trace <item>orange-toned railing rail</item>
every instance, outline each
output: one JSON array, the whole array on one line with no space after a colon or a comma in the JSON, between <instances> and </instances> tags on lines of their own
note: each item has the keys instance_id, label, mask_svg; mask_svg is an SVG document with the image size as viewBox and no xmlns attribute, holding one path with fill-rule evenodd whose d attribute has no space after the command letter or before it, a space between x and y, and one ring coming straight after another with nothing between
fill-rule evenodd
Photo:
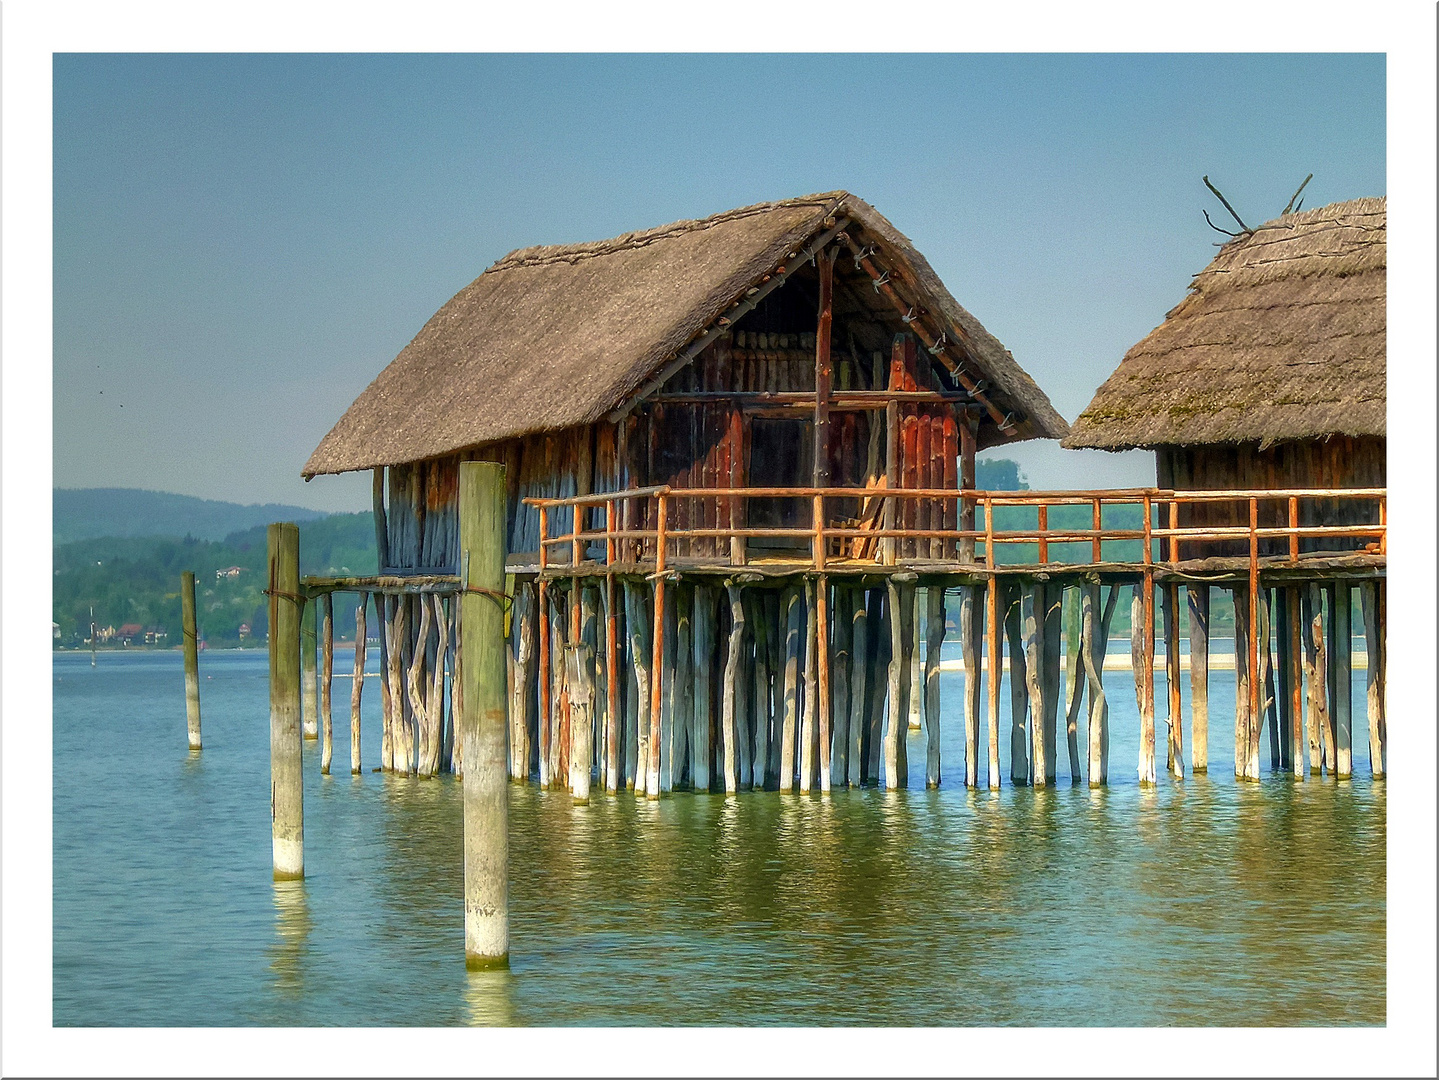
<instances>
[{"instance_id":1,"label":"orange-toned railing rail","mask_svg":"<svg viewBox=\"0 0 1439 1080\"><path fill-rule=\"evenodd\" d=\"M837 558L854 562L855 555L831 555L830 541L872 540L873 557L858 560L893 566L908 541L913 543L917 561L971 562L959 557L962 541L976 544L975 565L994 565L1001 545L1037 544L1036 565L1049 563L1050 544L1090 542L1089 565L1104 565L1104 542L1143 540L1142 563L1147 566L1180 563L1185 543L1245 541L1251 561L1258 565L1260 540L1288 539L1288 561L1298 562L1302 539L1369 539L1354 549L1386 552L1386 488L1258 490L1111 489L1090 491L1002 492L979 490L773 487L678 489L663 485L565 498L529 498L524 501L540 509L540 569L556 565L553 550L569 548L569 566L586 562L591 543L604 542L602 565L658 563L661 568L682 541L728 540L730 545L714 544L713 560L744 564L744 541L752 539L807 541L809 563L818 571ZM812 524L803 527L736 525L753 499L808 500ZM1377 503L1377 523L1345 525L1301 525L1301 503L1315 501ZM884 503L897 508L893 519L911 519L909 504L976 510L975 529L933 527L910 524L883 525L878 509ZM1248 504L1246 524L1179 526L1180 507L1211 503ZM670 507L705 501L715 518L728 524L672 525ZM1090 528L1048 527L1049 508L1086 505L1092 508ZM996 529L995 510L1007 507L1036 507L1037 528ZM1142 527L1103 526L1102 510L1123 505L1140 508ZM549 536L549 510L574 507L577 526L560 535ZM860 506L859 519L831 521L829 512L840 499ZM1278 507L1287 524L1260 525L1260 507ZM586 528L583 520L596 508L604 507L604 528ZM632 521L653 521L653 528L634 527ZM650 504L643 513L634 513L634 503Z\"/></svg>"}]
</instances>

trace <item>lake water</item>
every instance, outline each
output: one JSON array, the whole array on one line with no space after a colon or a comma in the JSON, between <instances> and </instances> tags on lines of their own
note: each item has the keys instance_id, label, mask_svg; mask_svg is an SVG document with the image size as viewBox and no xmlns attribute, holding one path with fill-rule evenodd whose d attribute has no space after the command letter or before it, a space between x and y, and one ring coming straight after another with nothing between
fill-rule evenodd
<instances>
[{"instance_id":1,"label":"lake water","mask_svg":"<svg viewBox=\"0 0 1439 1080\"><path fill-rule=\"evenodd\" d=\"M654 804L623 795L575 808L567 795L511 784L511 970L468 974L463 963L460 787L449 776L425 781L374 774L379 749L378 683L366 680L365 774L348 774L348 679L335 680L335 776L320 777L316 743L305 744L305 881L271 882L266 653L202 653L203 753L188 753L179 653L102 654L93 670L87 655L56 654L53 665L53 1018L55 1025L761 1025L1372 1025L1385 1023L1385 792L1369 775L1361 674L1355 685L1355 778L1344 782L1276 776L1237 785L1231 775L1233 672L1211 672L1211 772L1141 790L1134 774L1139 729L1129 673L1105 674L1113 713L1110 787L1069 786L1062 737L1059 787L1043 790L1008 787L1007 687L1000 742L1006 786L996 792L963 789L962 673L944 673L944 785L923 790L923 738L910 736L911 790L837 792L830 796L677 794Z\"/></svg>"}]
</instances>

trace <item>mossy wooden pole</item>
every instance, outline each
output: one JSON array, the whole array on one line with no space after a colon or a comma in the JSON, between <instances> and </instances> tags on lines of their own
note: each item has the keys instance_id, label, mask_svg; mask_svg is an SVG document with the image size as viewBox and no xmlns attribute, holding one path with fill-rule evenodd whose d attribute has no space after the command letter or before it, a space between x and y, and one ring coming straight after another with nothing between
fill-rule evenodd
<instances>
[{"instance_id":1,"label":"mossy wooden pole","mask_svg":"<svg viewBox=\"0 0 1439 1080\"><path fill-rule=\"evenodd\" d=\"M352 671L350 744L351 774L356 775L361 773L361 705L367 655L366 611L368 604L368 594L360 592L355 614L355 651Z\"/></svg>"},{"instance_id":2,"label":"mossy wooden pole","mask_svg":"<svg viewBox=\"0 0 1439 1080\"><path fill-rule=\"evenodd\" d=\"M322 775L329 775L333 750L332 694L333 672L333 610L332 595L327 591L320 599L320 636L321 658L320 680L321 770Z\"/></svg>"},{"instance_id":3,"label":"mossy wooden pole","mask_svg":"<svg viewBox=\"0 0 1439 1080\"><path fill-rule=\"evenodd\" d=\"M926 622L927 638L925 651L924 692L924 711L927 743L926 764L926 788L937 788L941 781L940 728L940 666L946 629L945 590L941 585L931 585L926 591Z\"/></svg>"},{"instance_id":4,"label":"mossy wooden pole","mask_svg":"<svg viewBox=\"0 0 1439 1080\"><path fill-rule=\"evenodd\" d=\"M1210 586L1191 583L1186 586L1189 615L1189 639L1191 706L1191 770L1194 774L1207 773L1208 761L1208 671L1210 608Z\"/></svg>"},{"instance_id":5,"label":"mossy wooden pole","mask_svg":"<svg viewBox=\"0 0 1439 1080\"><path fill-rule=\"evenodd\" d=\"M270 695L272 851L274 879L281 880L303 878L303 799L300 666L300 625L304 601L300 593L299 568L299 529L293 523L277 523L268 526L267 537Z\"/></svg>"},{"instance_id":6,"label":"mossy wooden pole","mask_svg":"<svg viewBox=\"0 0 1439 1080\"><path fill-rule=\"evenodd\" d=\"M316 630L317 612L316 605L312 600L305 602L301 617L302 715L302 732L305 739L317 739L319 735L317 715L317 676L316 655L317 637Z\"/></svg>"},{"instance_id":7,"label":"mossy wooden pole","mask_svg":"<svg viewBox=\"0 0 1439 1080\"><path fill-rule=\"evenodd\" d=\"M1369 750L1372 776L1379 779L1386 773L1387 741L1386 721L1384 713L1384 677L1383 610L1385 582L1380 580L1363 583L1361 590L1361 603L1366 642L1367 671L1366 706L1369 734Z\"/></svg>"},{"instance_id":8,"label":"mossy wooden pole","mask_svg":"<svg viewBox=\"0 0 1439 1080\"><path fill-rule=\"evenodd\" d=\"M505 584L505 481L503 465L489 462L462 462L459 467L458 511L461 559L466 573L461 603L461 676L464 681L460 730L463 747L463 825L466 965L471 968L508 966L508 789L506 763L506 699L507 683L502 592Z\"/></svg>"},{"instance_id":9,"label":"mossy wooden pole","mask_svg":"<svg viewBox=\"0 0 1439 1080\"><path fill-rule=\"evenodd\" d=\"M193 572L187 571L182 573L181 593L183 649L188 742L189 750L198 751L202 749L198 665L198 650L195 602L195 578Z\"/></svg>"},{"instance_id":10,"label":"mossy wooden pole","mask_svg":"<svg viewBox=\"0 0 1439 1080\"><path fill-rule=\"evenodd\" d=\"M1352 591L1349 581L1340 579L1334 587L1333 600L1333 647L1334 693L1333 720L1336 742L1336 778L1347 780L1352 774Z\"/></svg>"}]
</instances>

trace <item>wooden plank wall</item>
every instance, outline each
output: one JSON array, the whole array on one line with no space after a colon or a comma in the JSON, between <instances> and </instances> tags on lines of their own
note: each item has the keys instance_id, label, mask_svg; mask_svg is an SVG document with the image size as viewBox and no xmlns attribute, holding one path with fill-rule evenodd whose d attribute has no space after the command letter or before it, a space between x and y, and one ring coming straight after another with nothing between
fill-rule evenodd
<instances>
[{"instance_id":1,"label":"wooden plank wall","mask_svg":"<svg viewBox=\"0 0 1439 1080\"><path fill-rule=\"evenodd\" d=\"M1386 485L1385 440L1334 436L1327 440L1282 443L1261 452L1257 444L1160 448L1156 454L1157 485L1181 490L1382 487ZM1300 505L1301 525L1344 525L1377 523L1375 503L1346 500L1303 500ZM1249 524L1248 503L1219 502L1181 506L1180 527ZM1184 544L1181 555L1186 558L1248 555L1247 541ZM1353 538L1312 538L1301 541L1301 551L1351 550L1363 541ZM1260 527L1288 526L1287 505L1260 502ZM1281 539L1261 541L1260 554L1279 555L1288 552L1288 541Z\"/></svg>"}]
</instances>

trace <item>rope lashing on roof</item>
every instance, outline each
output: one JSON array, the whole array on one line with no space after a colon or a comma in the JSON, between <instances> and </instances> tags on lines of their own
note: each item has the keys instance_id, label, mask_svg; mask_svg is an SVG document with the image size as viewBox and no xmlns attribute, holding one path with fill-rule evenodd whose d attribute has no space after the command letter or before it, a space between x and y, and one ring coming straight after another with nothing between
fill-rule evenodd
<instances>
[{"instance_id":1,"label":"rope lashing on roof","mask_svg":"<svg viewBox=\"0 0 1439 1080\"><path fill-rule=\"evenodd\" d=\"M971 400L980 400L984 391L990 386L987 381L982 379L975 383L973 389L966 390Z\"/></svg>"},{"instance_id":2,"label":"rope lashing on roof","mask_svg":"<svg viewBox=\"0 0 1439 1080\"><path fill-rule=\"evenodd\" d=\"M873 244L868 246L863 249L857 250L852 243L849 245L854 256L854 264L857 271L864 270L863 261L872 255L876 253L876 248Z\"/></svg>"},{"instance_id":3,"label":"rope lashing on roof","mask_svg":"<svg viewBox=\"0 0 1439 1080\"><path fill-rule=\"evenodd\" d=\"M910 306L907 313L900 318L902 322L907 325L915 321L915 308Z\"/></svg>"},{"instance_id":4,"label":"rope lashing on roof","mask_svg":"<svg viewBox=\"0 0 1439 1080\"><path fill-rule=\"evenodd\" d=\"M874 288L877 293L881 291L881 288L889 283L890 277L889 271L886 269L876 278L872 282Z\"/></svg>"},{"instance_id":5,"label":"rope lashing on roof","mask_svg":"<svg viewBox=\"0 0 1439 1080\"><path fill-rule=\"evenodd\" d=\"M945 351L946 339L946 335L942 330L939 336L933 345L928 348L930 355L938 356Z\"/></svg>"}]
</instances>

